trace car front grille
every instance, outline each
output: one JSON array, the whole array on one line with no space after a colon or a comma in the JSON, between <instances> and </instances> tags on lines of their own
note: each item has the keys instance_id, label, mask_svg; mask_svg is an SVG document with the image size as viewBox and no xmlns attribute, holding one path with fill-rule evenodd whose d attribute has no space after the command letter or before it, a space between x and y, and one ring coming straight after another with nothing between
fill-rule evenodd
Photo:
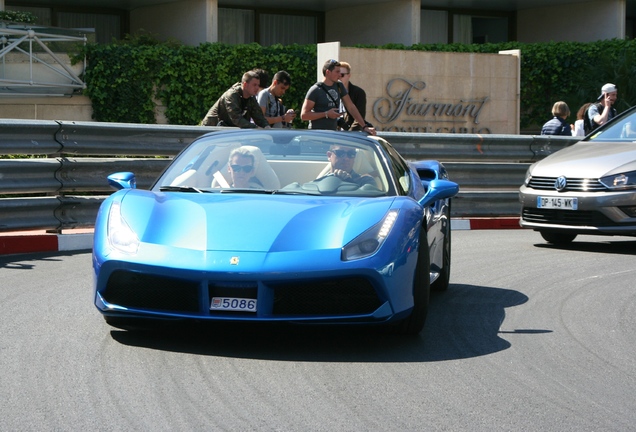
<instances>
[{"instance_id":1,"label":"car front grille","mask_svg":"<svg viewBox=\"0 0 636 432\"><path fill-rule=\"evenodd\" d=\"M159 276L143 274L126 271L115 271L109 278L106 288L102 294L104 300L110 303L125 307L176 312L198 312L200 308L199 304L199 284L191 281L186 281Z\"/></svg>"},{"instance_id":2,"label":"car front grille","mask_svg":"<svg viewBox=\"0 0 636 432\"><path fill-rule=\"evenodd\" d=\"M598 211L574 211L550 209L524 208L522 212L523 221L537 223L556 224L572 226L617 226L617 224Z\"/></svg>"},{"instance_id":3,"label":"car front grille","mask_svg":"<svg viewBox=\"0 0 636 432\"><path fill-rule=\"evenodd\" d=\"M273 285L274 293L274 300L273 315L351 315L372 313L382 304L373 286L365 278L353 277L354 278L333 279L308 283L286 283Z\"/></svg>"},{"instance_id":4,"label":"car front grille","mask_svg":"<svg viewBox=\"0 0 636 432\"><path fill-rule=\"evenodd\" d=\"M599 179L567 178L567 187L561 191L564 192L602 192L608 190L600 183ZM531 189L540 190L549 190L553 191L556 190L555 183L558 177L536 177L532 176L528 185Z\"/></svg>"},{"instance_id":5,"label":"car front grille","mask_svg":"<svg viewBox=\"0 0 636 432\"><path fill-rule=\"evenodd\" d=\"M201 305L201 294L206 287L198 282L145 274L123 270L119 270L112 273L102 294L105 301L112 304L129 308L163 311L178 313L216 316L225 315L248 316L255 317L254 313L209 311L210 300L214 297L258 298L258 283L254 281L240 282L228 282L210 281L207 285L207 305ZM366 279L359 276L310 282L299 281L289 282L270 282L265 285L274 295L259 299L259 310L266 310L263 316L337 316L371 314L383 304L371 283Z\"/></svg>"}]
</instances>

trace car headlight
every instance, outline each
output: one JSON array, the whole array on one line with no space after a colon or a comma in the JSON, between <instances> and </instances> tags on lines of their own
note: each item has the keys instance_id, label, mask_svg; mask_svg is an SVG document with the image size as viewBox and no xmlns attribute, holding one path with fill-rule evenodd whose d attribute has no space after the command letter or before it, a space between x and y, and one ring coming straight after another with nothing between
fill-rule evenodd
<instances>
[{"instance_id":1,"label":"car headlight","mask_svg":"<svg viewBox=\"0 0 636 432\"><path fill-rule=\"evenodd\" d=\"M531 168L527 168L529 169L526 171L524 182L524 186L528 186L532 177L531 172Z\"/></svg>"},{"instance_id":2,"label":"car headlight","mask_svg":"<svg viewBox=\"0 0 636 432\"><path fill-rule=\"evenodd\" d=\"M108 231L107 233L109 242L112 247L122 252L129 254L136 254L140 243L138 237L128 225L121 215L121 207L119 202L116 202L111 205L108 217Z\"/></svg>"},{"instance_id":3,"label":"car headlight","mask_svg":"<svg viewBox=\"0 0 636 432\"><path fill-rule=\"evenodd\" d=\"M603 185L609 189L613 190L617 190L630 189L636 188L636 170L631 172L627 172L603 177L599 180Z\"/></svg>"},{"instance_id":4,"label":"car headlight","mask_svg":"<svg viewBox=\"0 0 636 432\"><path fill-rule=\"evenodd\" d=\"M381 221L354 239L342 249L341 257L343 261L347 261L359 259L367 257L375 253L380 247L388 236L396 221L399 211L397 210L390 210Z\"/></svg>"}]
</instances>

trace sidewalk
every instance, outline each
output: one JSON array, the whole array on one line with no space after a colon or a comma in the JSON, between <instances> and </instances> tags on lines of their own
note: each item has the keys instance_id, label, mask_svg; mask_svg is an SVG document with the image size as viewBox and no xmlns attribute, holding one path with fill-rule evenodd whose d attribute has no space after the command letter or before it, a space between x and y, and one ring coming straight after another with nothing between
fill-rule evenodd
<instances>
[{"instance_id":1,"label":"sidewalk","mask_svg":"<svg viewBox=\"0 0 636 432\"><path fill-rule=\"evenodd\" d=\"M92 250L93 234L93 229L71 229L65 230L60 234L41 231L25 231L0 233L0 255L44 252ZM519 217L495 217L493 218L459 218L451 220L451 230L511 229L519 229Z\"/></svg>"}]
</instances>

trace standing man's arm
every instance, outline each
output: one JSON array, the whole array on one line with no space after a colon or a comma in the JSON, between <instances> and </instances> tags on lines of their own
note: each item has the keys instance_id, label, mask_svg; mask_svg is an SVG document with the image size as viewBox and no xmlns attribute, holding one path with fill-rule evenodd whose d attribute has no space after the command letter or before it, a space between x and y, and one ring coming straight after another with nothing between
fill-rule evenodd
<instances>
[{"instance_id":1,"label":"standing man's arm","mask_svg":"<svg viewBox=\"0 0 636 432\"><path fill-rule=\"evenodd\" d=\"M258 103L255 97L250 97L248 100L248 113L256 125L262 128L270 128L270 124L266 118L261 107Z\"/></svg>"},{"instance_id":2,"label":"standing man's arm","mask_svg":"<svg viewBox=\"0 0 636 432\"><path fill-rule=\"evenodd\" d=\"M357 122L361 125L365 125L365 121L361 114L351 100L348 94L343 96L342 95L342 100L347 110ZM373 127L364 126L363 130L366 131L372 135L378 135Z\"/></svg>"},{"instance_id":3,"label":"standing man's arm","mask_svg":"<svg viewBox=\"0 0 636 432\"><path fill-rule=\"evenodd\" d=\"M594 116L594 122L598 124L598 125L602 125L606 123L609 119L609 115L611 111L612 107L612 102L609 94L604 94L604 100L605 104L604 104L602 112Z\"/></svg>"},{"instance_id":4,"label":"standing man's arm","mask_svg":"<svg viewBox=\"0 0 636 432\"><path fill-rule=\"evenodd\" d=\"M238 92L233 92L225 98L222 105L225 107L226 114L232 125L241 128L255 128L256 126L243 116L243 111L241 106L240 95ZM219 119L222 120L221 113L219 111Z\"/></svg>"},{"instance_id":5,"label":"standing man's arm","mask_svg":"<svg viewBox=\"0 0 636 432\"><path fill-rule=\"evenodd\" d=\"M312 111L315 105L315 102L305 98L301 111L301 120L306 121L313 121L325 118L329 118L334 119L340 116L336 108L330 110L325 112L316 112Z\"/></svg>"}]
</instances>

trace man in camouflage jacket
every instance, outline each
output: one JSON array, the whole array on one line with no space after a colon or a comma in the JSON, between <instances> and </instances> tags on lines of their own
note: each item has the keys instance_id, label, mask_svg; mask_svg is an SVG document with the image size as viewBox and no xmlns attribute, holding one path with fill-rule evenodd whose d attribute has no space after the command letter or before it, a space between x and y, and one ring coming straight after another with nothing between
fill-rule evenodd
<instances>
[{"instance_id":1,"label":"man in camouflage jacket","mask_svg":"<svg viewBox=\"0 0 636 432\"><path fill-rule=\"evenodd\" d=\"M201 123L204 126L226 126L244 128L254 128L259 127L266 128L270 127L255 97L259 90L260 78L254 71L248 71L243 75L241 83L236 83L221 96L211 108ZM252 119L253 123L249 120Z\"/></svg>"}]
</instances>

